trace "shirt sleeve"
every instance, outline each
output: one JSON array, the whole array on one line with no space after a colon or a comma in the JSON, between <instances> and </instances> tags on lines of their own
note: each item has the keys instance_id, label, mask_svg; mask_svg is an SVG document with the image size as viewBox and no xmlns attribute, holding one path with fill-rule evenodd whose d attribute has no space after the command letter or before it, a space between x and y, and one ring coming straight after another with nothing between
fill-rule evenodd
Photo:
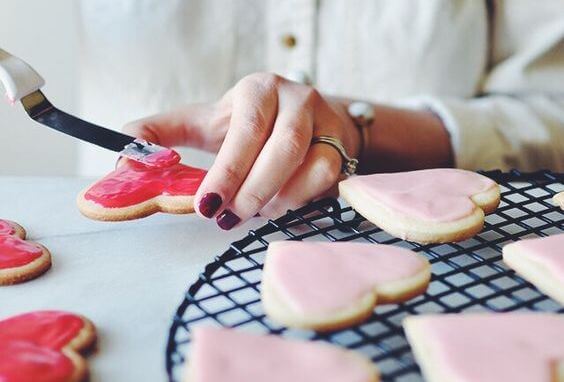
<instances>
[{"instance_id":1,"label":"shirt sleeve","mask_svg":"<svg viewBox=\"0 0 564 382\"><path fill-rule=\"evenodd\" d=\"M504 1L498 0L492 23L490 66L485 72L481 88L483 96L469 99L436 96L425 99L423 103L440 117L450 134L457 167L469 169L488 169L499 168L505 170L513 168L528 171L545 168L564 172L564 1L544 0L541 8L524 1Z\"/></svg>"},{"instance_id":2,"label":"shirt sleeve","mask_svg":"<svg viewBox=\"0 0 564 382\"><path fill-rule=\"evenodd\" d=\"M424 101L425 105L439 116L450 134L457 167L468 169L493 169L498 168L504 170L515 168L526 171L532 171L538 169L551 169L559 172L564 171L564 97L536 95L525 97L516 97L505 95L489 95L489 96L467 100L430 98Z\"/></svg>"}]
</instances>

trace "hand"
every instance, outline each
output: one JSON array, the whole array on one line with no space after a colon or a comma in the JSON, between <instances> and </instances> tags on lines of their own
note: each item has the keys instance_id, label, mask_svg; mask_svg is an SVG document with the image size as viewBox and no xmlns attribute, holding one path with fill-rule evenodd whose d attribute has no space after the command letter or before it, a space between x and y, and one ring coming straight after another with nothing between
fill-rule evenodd
<instances>
[{"instance_id":1,"label":"hand","mask_svg":"<svg viewBox=\"0 0 564 382\"><path fill-rule=\"evenodd\" d=\"M284 214L287 210L299 207L331 190L338 180L341 170L342 160L335 148L325 144L309 145L313 136L326 135L340 139L351 156L358 156L359 133L348 116L344 104L324 98L314 88L292 82L274 74L256 73L244 78L215 103L188 106L173 112L137 121L127 125L124 129L129 134L166 146L188 146L218 153L217 157L195 196L196 211L206 218L216 217L217 223L222 229L229 229L259 213L264 216L273 218Z\"/></svg>"}]
</instances>

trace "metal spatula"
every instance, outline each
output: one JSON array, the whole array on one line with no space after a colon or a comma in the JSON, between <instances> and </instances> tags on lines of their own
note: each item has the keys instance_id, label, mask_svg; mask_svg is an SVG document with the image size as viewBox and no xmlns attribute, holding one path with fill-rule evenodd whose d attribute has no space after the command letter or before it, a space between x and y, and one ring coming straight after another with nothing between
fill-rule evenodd
<instances>
[{"instance_id":1,"label":"metal spatula","mask_svg":"<svg viewBox=\"0 0 564 382\"><path fill-rule=\"evenodd\" d=\"M0 82L4 85L8 99L12 103L20 101L31 118L43 125L79 139L119 153L123 156L150 166L156 163L147 159L149 155L168 150L167 148L108 129L83 120L58 109L51 104L40 89L44 85L45 81L32 67L22 60L0 49Z\"/></svg>"}]
</instances>

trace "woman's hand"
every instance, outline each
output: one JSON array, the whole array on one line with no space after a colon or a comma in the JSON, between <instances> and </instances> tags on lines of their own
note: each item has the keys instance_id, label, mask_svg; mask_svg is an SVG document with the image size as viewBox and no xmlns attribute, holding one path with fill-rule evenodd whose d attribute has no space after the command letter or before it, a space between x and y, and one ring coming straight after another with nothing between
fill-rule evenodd
<instances>
[{"instance_id":1,"label":"woman's hand","mask_svg":"<svg viewBox=\"0 0 564 382\"><path fill-rule=\"evenodd\" d=\"M177 111L140 120L127 125L124 129L129 134L166 146L188 146L218 153L216 159L196 194L195 201L197 213L207 218L216 217L218 226L227 230L259 213L267 217L277 217L285 213L287 209L299 207L327 192L336 184L341 171L342 159L336 149L326 144L309 145L313 136L326 135L340 139L350 156L357 157L359 144L359 133L348 116L344 104L326 99L311 87L295 83L273 74L257 73L244 78L215 103L188 106Z\"/></svg>"}]
</instances>

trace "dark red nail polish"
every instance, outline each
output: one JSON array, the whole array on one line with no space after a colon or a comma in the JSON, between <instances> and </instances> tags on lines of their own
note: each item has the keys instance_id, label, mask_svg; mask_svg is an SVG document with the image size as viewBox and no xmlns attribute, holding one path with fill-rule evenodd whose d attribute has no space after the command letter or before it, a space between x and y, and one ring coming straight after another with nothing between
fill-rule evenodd
<instances>
[{"instance_id":1,"label":"dark red nail polish","mask_svg":"<svg viewBox=\"0 0 564 382\"><path fill-rule=\"evenodd\" d=\"M210 219L217 211L220 207L222 203L222 199L220 195L216 193L212 192L211 193L207 193L203 196L199 202L198 207L199 210L202 215Z\"/></svg>"},{"instance_id":2,"label":"dark red nail polish","mask_svg":"<svg viewBox=\"0 0 564 382\"><path fill-rule=\"evenodd\" d=\"M231 211L227 209L226 208L217 218L217 223L220 228L224 230L229 230L231 229L241 221L241 219L235 214Z\"/></svg>"}]
</instances>

